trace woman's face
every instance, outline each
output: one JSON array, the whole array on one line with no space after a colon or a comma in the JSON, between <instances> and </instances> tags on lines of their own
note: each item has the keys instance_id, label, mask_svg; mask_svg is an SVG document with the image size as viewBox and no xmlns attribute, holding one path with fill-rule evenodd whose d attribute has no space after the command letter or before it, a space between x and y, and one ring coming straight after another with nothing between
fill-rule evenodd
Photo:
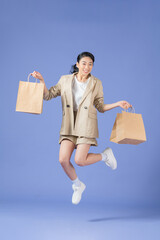
<instances>
[{"instance_id":1,"label":"woman's face","mask_svg":"<svg viewBox=\"0 0 160 240\"><path fill-rule=\"evenodd\" d=\"M76 64L79 70L79 73L84 76L87 76L91 71L93 67L93 60L89 57L82 57L78 64L78 61Z\"/></svg>"}]
</instances>

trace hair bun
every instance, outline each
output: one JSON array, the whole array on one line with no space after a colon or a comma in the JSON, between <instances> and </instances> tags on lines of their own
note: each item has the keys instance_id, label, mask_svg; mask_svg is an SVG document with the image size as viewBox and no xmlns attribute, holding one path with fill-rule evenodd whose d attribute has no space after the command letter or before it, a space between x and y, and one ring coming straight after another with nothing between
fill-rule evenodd
<instances>
[{"instance_id":1,"label":"hair bun","mask_svg":"<svg viewBox=\"0 0 160 240\"><path fill-rule=\"evenodd\" d=\"M78 66L77 68L76 64L72 65L71 68L70 73L74 73L79 71Z\"/></svg>"}]
</instances>

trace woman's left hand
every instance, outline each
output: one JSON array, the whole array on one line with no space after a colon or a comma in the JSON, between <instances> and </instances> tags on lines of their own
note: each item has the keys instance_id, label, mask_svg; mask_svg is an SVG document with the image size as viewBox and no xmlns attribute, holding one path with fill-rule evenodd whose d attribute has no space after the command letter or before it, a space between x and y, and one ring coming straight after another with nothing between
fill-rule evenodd
<instances>
[{"instance_id":1,"label":"woman's left hand","mask_svg":"<svg viewBox=\"0 0 160 240\"><path fill-rule=\"evenodd\" d=\"M124 109L128 109L128 108L132 107L132 105L126 101L121 101L117 102L119 107L120 107Z\"/></svg>"}]
</instances>

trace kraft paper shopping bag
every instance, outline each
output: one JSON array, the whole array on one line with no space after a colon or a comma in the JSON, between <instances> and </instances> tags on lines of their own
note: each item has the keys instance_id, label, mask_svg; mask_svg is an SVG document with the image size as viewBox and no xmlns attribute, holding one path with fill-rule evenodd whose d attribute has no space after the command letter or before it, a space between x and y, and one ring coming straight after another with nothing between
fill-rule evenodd
<instances>
[{"instance_id":1,"label":"kraft paper shopping bag","mask_svg":"<svg viewBox=\"0 0 160 240\"><path fill-rule=\"evenodd\" d=\"M19 83L19 87L17 96L16 111L29 113L36 114L40 114L42 113L43 105L43 100L44 84L42 83L38 83L36 78L36 82L29 82L29 78L31 74L31 72L28 76L28 81L20 81Z\"/></svg>"},{"instance_id":2,"label":"kraft paper shopping bag","mask_svg":"<svg viewBox=\"0 0 160 240\"><path fill-rule=\"evenodd\" d=\"M110 141L120 144L131 144L136 145L146 141L146 135L143 121L142 116L143 115L131 112L122 111L122 113L117 113L117 114L113 127L110 138Z\"/></svg>"}]
</instances>

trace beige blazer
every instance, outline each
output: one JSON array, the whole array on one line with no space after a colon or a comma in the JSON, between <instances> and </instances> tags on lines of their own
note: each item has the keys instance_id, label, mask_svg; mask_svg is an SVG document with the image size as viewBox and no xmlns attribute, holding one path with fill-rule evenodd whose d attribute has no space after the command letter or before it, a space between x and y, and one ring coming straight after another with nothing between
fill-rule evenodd
<instances>
[{"instance_id":1,"label":"beige blazer","mask_svg":"<svg viewBox=\"0 0 160 240\"><path fill-rule=\"evenodd\" d=\"M97 78L90 74L90 79L83 96L79 105L76 118L75 125L74 124L73 102L72 93L72 82L76 73L71 74L62 76L56 85L51 87L47 95L42 97L45 100L49 100L58 96L61 96L62 108L63 115L61 127L60 132L61 135L69 135L82 136L90 138L97 138L99 137L97 117L97 110L100 112L104 112L103 109L104 102L103 93L103 89L102 82Z\"/></svg>"}]
</instances>

